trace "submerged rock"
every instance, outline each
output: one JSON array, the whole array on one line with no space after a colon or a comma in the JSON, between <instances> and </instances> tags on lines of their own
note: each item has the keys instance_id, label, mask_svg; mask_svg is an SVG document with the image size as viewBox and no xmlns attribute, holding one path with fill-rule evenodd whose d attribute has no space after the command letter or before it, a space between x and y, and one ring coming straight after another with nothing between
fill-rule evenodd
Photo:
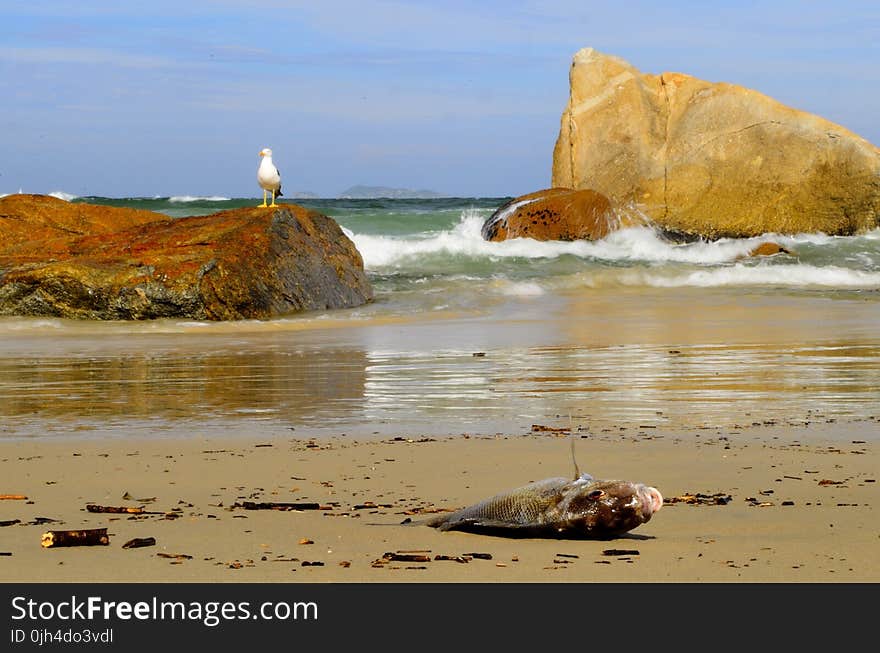
<instances>
[{"instance_id":1,"label":"submerged rock","mask_svg":"<svg viewBox=\"0 0 880 653\"><path fill-rule=\"evenodd\" d=\"M761 256L772 256L778 254L784 254L789 255L793 254L790 250L777 243L771 242L765 242L758 245L748 252L748 256L752 257Z\"/></svg>"},{"instance_id":2,"label":"submerged rock","mask_svg":"<svg viewBox=\"0 0 880 653\"><path fill-rule=\"evenodd\" d=\"M359 252L332 218L297 205L283 204L272 210L256 207L223 211L210 215L175 219L153 212L66 202L45 196L11 195L0 199L0 314L115 320L179 317L203 320L261 319L308 310L354 307L372 300L372 292Z\"/></svg>"},{"instance_id":3,"label":"submerged rock","mask_svg":"<svg viewBox=\"0 0 880 653\"><path fill-rule=\"evenodd\" d=\"M481 231L483 238L490 241L499 241L511 238L524 237L540 240L598 240L622 226L629 226L637 220L613 208L607 197L590 189L578 190L563 188L549 188L514 198L497 209L484 224Z\"/></svg>"},{"instance_id":4,"label":"submerged rock","mask_svg":"<svg viewBox=\"0 0 880 653\"><path fill-rule=\"evenodd\" d=\"M607 196L617 207L633 203L663 230L711 238L756 236L765 233L823 232L842 236L876 228L880 222L880 149L844 128L817 116L790 108L756 91L731 84L707 82L681 73L644 74L625 61L587 48L575 54L570 71L570 99L562 115L553 157L552 186L591 189Z\"/></svg>"}]
</instances>

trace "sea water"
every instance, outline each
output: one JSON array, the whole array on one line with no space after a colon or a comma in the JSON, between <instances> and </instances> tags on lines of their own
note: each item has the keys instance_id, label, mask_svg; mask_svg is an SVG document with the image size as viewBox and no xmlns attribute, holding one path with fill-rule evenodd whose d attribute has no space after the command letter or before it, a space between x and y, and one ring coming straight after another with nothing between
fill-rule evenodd
<instances>
[{"instance_id":1,"label":"sea water","mask_svg":"<svg viewBox=\"0 0 880 653\"><path fill-rule=\"evenodd\" d=\"M440 199L298 199L293 201L333 217L359 250L376 297L372 303L350 309L302 313L269 320L214 323L183 320L96 322L41 318L0 317L0 437L58 437L72 432L100 436L205 434L242 430L270 435L507 433L528 431L533 424L567 425L574 421L598 429L651 426L735 428L754 423L800 423L876 419L880 393L880 230L849 237L809 234L673 243L649 226L620 230L600 241L546 242L520 238L494 244L481 239L481 225L507 198L444 198ZM66 200L148 209L179 218L258 204L258 200L225 197L75 198ZM770 240L792 253L750 258L751 249Z\"/></svg>"}]
</instances>

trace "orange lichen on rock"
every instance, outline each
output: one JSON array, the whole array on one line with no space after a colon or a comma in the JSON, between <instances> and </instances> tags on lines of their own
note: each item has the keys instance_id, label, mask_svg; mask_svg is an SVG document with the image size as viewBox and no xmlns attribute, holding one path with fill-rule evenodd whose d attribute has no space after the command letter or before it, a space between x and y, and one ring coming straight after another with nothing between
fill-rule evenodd
<instances>
[{"instance_id":1,"label":"orange lichen on rock","mask_svg":"<svg viewBox=\"0 0 880 653\"><path fill-rule=\"evenodd\" d=\"M141 319L176 317L210 320L267 318L299 311L357 306L372 300L372 291L359 252L332 218L290 203L269 211L251 207L177 219L153 212L67 202L44 196L16 195L0 198L0 314L99 319Z\"/></svg>"}]
</instances>

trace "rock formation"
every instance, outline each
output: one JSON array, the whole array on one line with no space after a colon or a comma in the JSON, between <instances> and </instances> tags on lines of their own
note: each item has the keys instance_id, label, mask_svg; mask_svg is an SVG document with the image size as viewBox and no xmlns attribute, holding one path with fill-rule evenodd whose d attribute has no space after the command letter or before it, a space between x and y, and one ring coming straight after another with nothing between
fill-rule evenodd
<instances>
[{"instance_id":1,"label":"rock formation","mask_svg":"<svg viewBox=\"0 0 880 653\"><path fill-rule=\"evenodd\" d=\"M774 242L765 242L758 245L748 252L748 257L767 256L773 256L777 254L785 254L789 255L793 254L790 250Z\"/></svg>"},{"instance_id":2,"label":"rock formation","mask_svg":"<svg viewBox=\"0 0 880 653\"><path fill-rule=\"evenodd\" d=\"M540 240L599 240L615 229L636 223L636 219L613 208L606 197L592 190L576 190L561 188L550 188L515 198L498 208L483 225L481 232L484 239L491 241L500 241L511 238L524 237Z\"/></svg>"},{"instance_id":3,"label":"rock formation","mask_svg":"<svg viewBox=\"0 0 880 653\"><path fill-rule=\"evenodd\" d=\"M175 219L153 212L64 202L47 196L11 195L0 199L0 314L97 319L144 319L169 317L208 320L261 319L307 310L357 306L372 300L372 289L365 275L361 255L332 218L290 203L272 210L255 207L223 211L210 215Z\"/></svg>"},{"instance_id":4,"label":"rock formation","mask_svg":"<svg viewBox=\"0 0 880 653\"><path fill-rule=\"evenodd\" d=\"M563 113L553 157L552 186L594 190L607 196L615 206L634 205L665 230L710 238L749 237L768 232L790 233L819 231L842 236L877 227L880 222L880 149L846 129L819 117L786 106L754 90L724 83L711 83L681 73L644 74L622 59L584 48L574 56L570 72L570 100Z\"/></svg>"}]
</instances>

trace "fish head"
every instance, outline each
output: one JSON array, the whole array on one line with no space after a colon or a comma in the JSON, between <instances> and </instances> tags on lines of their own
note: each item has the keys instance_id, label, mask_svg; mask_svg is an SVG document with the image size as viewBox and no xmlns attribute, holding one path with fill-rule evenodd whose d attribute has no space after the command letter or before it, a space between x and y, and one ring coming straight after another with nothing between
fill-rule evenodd
<instances>
[{"instance_id":1,"label":"fish head","mask_svg":"<svg viewBox=\"0 0 880 653\"><path fill-rule=\"evenodd\" d=\"M585 475L568 484L564 489L559 506L561 513L560 532L585 537L609 537L627 532L648 521L663 506L663 497L656 488L640 483L617 480L595 480Z\"/></svg>"}]
</instances>

